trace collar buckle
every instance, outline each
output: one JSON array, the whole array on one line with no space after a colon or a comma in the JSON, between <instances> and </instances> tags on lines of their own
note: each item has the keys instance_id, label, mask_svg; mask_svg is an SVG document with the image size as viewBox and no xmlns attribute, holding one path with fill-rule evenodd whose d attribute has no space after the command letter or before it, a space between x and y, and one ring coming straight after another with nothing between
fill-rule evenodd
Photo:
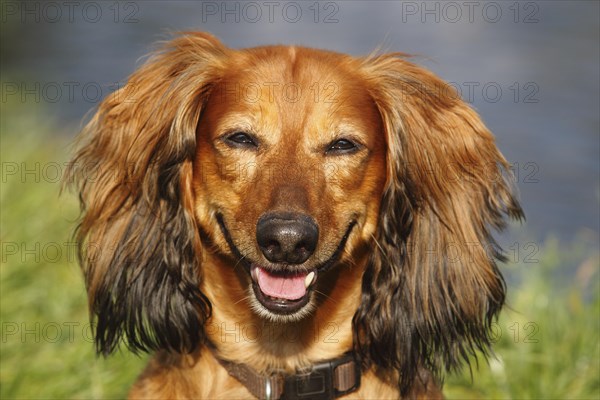
<instances>
[{"instance_id":1,"label":"collar buckle","mask_svg":"<svg viewBox=\"0 0 600 400\"><path fill-rule=\"evenodd\" d=\"M324 362L315 364L310 372L296 374L285 377L285 389L280 400L302 400L306 399L317 400L330 400L351 392L357 389L360 385L360 379L361 375L360 366L352 353L348 353L342 357Z\"/></svg>"}]
</instances>

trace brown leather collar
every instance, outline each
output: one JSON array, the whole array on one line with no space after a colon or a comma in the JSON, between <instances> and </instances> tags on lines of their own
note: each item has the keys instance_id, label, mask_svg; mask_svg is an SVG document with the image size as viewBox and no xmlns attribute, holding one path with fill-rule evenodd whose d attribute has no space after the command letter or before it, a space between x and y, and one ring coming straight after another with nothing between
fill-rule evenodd
<instances>
[{"instance_id":1,"label":"brown leather collar","mask_svg":"<svg viewBox=\"0 0 600 400\"><path fill-rule=\"evenodd\" d=\"M240 381L257 399L276 400L297 400L301 399L322 400L330 400L354 391L360 387L361 370L359 362L354 352L350 352L338 358L313 364L311 372L301 372L291 375L277 372L267 376L258 373L250 367L244 364L239 364L217 358L230 375Z\"/></svg>"}]
</instances>

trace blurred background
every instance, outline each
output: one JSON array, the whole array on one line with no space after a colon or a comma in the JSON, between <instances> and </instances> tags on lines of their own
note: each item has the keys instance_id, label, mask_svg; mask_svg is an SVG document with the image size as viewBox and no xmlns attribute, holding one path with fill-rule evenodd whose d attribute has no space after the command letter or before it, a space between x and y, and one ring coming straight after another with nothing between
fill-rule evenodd
<instances>
[{"instance_id":1,"label":"blurred background","mask_svg":"<svg viewBox=\"0 0 600 400\"><path fill-rule=\"evenodd\" d=\"M268 44L295 44L363 55L382 45L385 50L415 54L414 60L444 78L477 110L496 137L499 147L513 167L527 220L499 235L509 261L502 268L509 286L508 306L495 326L496 357L472 370L446 378L445 393L448 398L600 398L600 278L599 274L600 188L600 3L596 1L324 1L269 2L207 1L73 1L1 1L1 54L1 154L0 382L0 398L123 398L147 359L124 352L105 360L94 355L83 281L76 261L75 244L70 236L79 212L74 193L60 193L60 181L70 155L74 137L102 99L124 84L156 41L168 39L174 32L190 30L209 31L233 49Z\"/></svg>"}]
</instances>

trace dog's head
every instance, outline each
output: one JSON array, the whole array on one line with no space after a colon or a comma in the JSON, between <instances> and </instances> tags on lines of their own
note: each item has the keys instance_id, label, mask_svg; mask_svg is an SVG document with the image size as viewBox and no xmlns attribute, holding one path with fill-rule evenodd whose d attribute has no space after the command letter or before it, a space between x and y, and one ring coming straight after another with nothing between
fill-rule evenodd
<instances>
[{"instance_id":1,"label":"dog's head","mask_svg":"<svg viewBox=\"0 0 600 400\"><path fill-rule=\"evenodd\" d=\"M504 302L505 287L494 260L501 257L489 230L503 228L505 216L522 217L506 177L508 166L478 116L434 75L393 54L355 58L341 54L296 47L266 47L232 51L207 34L187 34L167 44L131 77L127 85L104 101L87 128L69 176L79 188L84 215L78 232L92 311L97 319L97 349L109 354L124 336L132 349L194 350L204 339L204 324L213 311L251 308L256 317L291 324L311 317L327 301L352 306L354 342L364 361L400 373L401 387L406 391L419 368L453 368L477 348L486 349L490 324Z\"/></svg>"},{"instance_id":2,"label":"dog's head","mask_svg":"<svg viewBox=\"0 0 600 400\"><path fill-rule=\"evenodd\" d=\"M314 290L322 293L327 290L319 280L338 263L352 259L353 249L361 243L370 242L377 225L378 211L385 180L385 142L378 110L368 91L366 78L358 72L359 62L346 56L295 47L267 47L231 53L223 62L220 78L211 88L197 128L197 145L193 177L195 214L201 229L222 254L232 259L219 275L230 274L229 280L242 279L252 308L262 317L280 322L302 319L314 309L318 300ZM247 278L232 275L236 271Z\"/></svg>"}]
</instances>

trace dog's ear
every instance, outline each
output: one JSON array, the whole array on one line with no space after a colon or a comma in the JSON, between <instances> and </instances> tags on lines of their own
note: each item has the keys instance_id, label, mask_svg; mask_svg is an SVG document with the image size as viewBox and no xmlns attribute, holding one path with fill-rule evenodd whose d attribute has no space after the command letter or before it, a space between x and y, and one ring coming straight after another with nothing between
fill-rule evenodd
<instances>
[{"instance_id":1,"label":"dog's ear","mask_svg":"<svg viewBox=\"0 0 600 400\"><path fill-rule=\"evenodd\" d=\"M115 350L122 338L132 351L164 349L183 352L193 350L203 338L203 325L211 310L210 301L199 291L201 246L194 216L194 195L192 189L192 163L196 155L196 132L203 104L219 72L219 66L228 50L212 37L204 34L187 34L169 42L132 75L125 86L102 102L96 114L83 130L79 149L71 163L66 180L80 193L82 219L76 233L80 246L80 261L84 269L92 316L96 326L96 344L98 352L107 354Z\"/></svg>"},{"instance_id":2,"label":"dog's ear","mask_svg":"<svg viewBox=\"0 0 600 400\"><path fill-rule=\"evenodd\" d=\"M490 326L502 307L505 297L505 283L496 265L502 255L492 236L492 229L503 229L506 216L519 219L524 216L514 194L509 166L496 147L493 137L473 110L459 98L449 86L429 72L406 61L399 55L381 55L365 59L364 71L370 90L382 116L388 149L387 181L382 200L379 223L374 250L363 279L362 303L354 319L356 342L365 360L385 369L398 371L401 392L408 395L420 368L426 368L439 375L444 370L456 369L479 349L486 353L490 342Z\"/></svg>"}]
</instances>

